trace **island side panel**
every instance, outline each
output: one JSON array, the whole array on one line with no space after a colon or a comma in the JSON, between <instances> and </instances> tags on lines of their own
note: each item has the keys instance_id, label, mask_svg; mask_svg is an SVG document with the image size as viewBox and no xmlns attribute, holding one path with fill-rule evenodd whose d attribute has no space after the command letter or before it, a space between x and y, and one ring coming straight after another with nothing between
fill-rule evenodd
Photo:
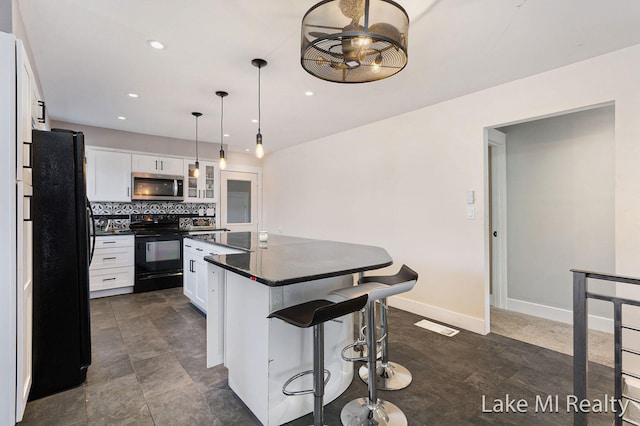
<instances>
[{"instance_id":1,"label":"island side panel","mask_svg":"<svg viewBox=\"0 0 640 426\"><path fill-rule=\"evenodd\" d=\"M226 295L225 318L224 354L225 364L228 369L228 382L230 387L264 425L268 425L268 365L269 321L267 317L269 313L270 301L269 287L226 270L225 297Z\"/></svg>"},{"instance_id":2,"label":"island side panel","mask_svg":"<svg viewBox=\"0 0 640 426\"><path fill-rule=\"evenodd\" d=\"M313 370L313 328L302 329L288 324L278 319L270 319L269 330L269 425L279 425L295 419L313 411L313 395L293 396L285 396L282 392L282 387L289 378L302 371ZM345 346L353 342L353 315L349 315L325 323L325 368L331 372L331 377L325 389L324 404L331 402L345 391L352 381L354 368L352 363L342 360L340 353ZM332 299L326 295L332 290L353 285L353 275L348 275L277 287L270 287L272 311L315 299ZM311 374L292 383L289 390L311 389L314 385Z\"/></svg>"},{"instance_id":3,"label":"island side panel","mask_svg":"<svg viewBox=\"0 0 640 426\"><path fill-rule=\"evenodd\" d=\"M207 304L207 327L206 331L207 337L207 368L213 367L224 362L224 320L225 298L224 294L225 286L225 280L226 270L207 262L207 290L208 292L206 300Z\"/></svg>"}]
</instances>

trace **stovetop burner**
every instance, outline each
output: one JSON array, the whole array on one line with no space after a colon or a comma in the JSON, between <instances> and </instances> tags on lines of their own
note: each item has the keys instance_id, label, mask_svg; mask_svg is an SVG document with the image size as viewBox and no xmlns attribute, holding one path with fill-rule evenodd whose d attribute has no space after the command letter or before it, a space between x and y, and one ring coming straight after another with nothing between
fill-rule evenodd
<instances>
[{"instance_id":1,"label":"stovetop burner","mask_svg":"<svg viewBox=\"0 0 640 426\"><path fill-rule=\"evenodd\" d=\"M135 234L155 233L159 233L163 232L172 233L180 232L179 221L179 216L171 214L132 214L130 228Z\"/></svg>"}]
</instances>

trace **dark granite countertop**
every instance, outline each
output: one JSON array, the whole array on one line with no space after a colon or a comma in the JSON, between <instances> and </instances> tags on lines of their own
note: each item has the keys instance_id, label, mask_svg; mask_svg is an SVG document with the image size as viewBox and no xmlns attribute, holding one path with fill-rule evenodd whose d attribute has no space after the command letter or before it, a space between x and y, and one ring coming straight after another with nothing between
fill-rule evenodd
<instances>
[{"instance_id":1,"label":"dark granite countertop","mask_svg":"<svg viewBox=\"0 0 640 426\"><path fill-rule=\"evenodd\" d=\"M205 260L225 269L269 286L280 286L355 273L385 267L392 264L392 260L388 253L382 248L371 246L270 234L267 243L258 242L258 233L244 232L230 232L215 236L210 242L247 251L241 254L215 255L206 256Z\"/></svg>"}]
</instances>

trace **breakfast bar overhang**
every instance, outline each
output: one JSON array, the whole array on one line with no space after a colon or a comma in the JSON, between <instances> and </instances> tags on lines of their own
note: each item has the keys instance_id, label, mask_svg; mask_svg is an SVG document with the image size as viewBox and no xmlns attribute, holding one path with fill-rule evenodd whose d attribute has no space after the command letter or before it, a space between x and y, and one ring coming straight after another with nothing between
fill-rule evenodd
<instances>
[{"instance_id":1,"label":"breakfast bar overhang","mask_svg":"<svg viewBox=\"0 0 640 426\"><path fill-rule=\"evenodd\" d=\"M393 260L384 249L372 246L278 235L270 235L267 241L259 241L258 233L232 232L217 236L212 242L218 246L242 250L233 254L214 254L204 257L208 263L207 328L207 365L211 367L223 362L228 369L229 386L264 425L280 425L313 411L313 395L297 396L284 396L281 388L289 378L300 372L312 369L313 334L311 329L299 329L288 326L280 320L266 318L271 312L309 300L326 298L329 291L354 285L354 274L391 265ZM353 316L346 316L325 324L325 367L332 375L325 389L325 404L335 399L346 390L353 378L353 364L342 360L341 350L353 341ZM310 388L313 378L309 375L301 380L294 390Z\"/></svg>"}]
</instances>

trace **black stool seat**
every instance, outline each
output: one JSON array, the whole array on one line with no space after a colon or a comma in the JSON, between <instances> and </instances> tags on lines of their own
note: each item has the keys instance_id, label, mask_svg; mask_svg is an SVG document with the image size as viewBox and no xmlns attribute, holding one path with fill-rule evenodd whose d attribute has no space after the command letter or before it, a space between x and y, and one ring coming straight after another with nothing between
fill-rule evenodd
<instances>
[{"instance_id":1,"label":"black stool seat","mask_svg":"<svg viewBox=\"0 0 640 426\"><path fill-rule=\"evenodd\" d=\"M365 305L368 299L368 295L363 295L359 297L342 301L337 303L321 299L313 300L296 305L276 311L268 315L268 318L278 318L288 323L301 328L306 328L361 310Z\"/></svg>"},{"instance_id":2,"label":"black stool seat","mask_svg":"<svg viewBox=\"0 0 640 426\"><path fill-rule=\"evenodd\" d=\"M416 281L418 278L418 274L408 266L403 264L401 268L397 273L393 275L379 276L365 276L361 278L358 283L361 284L374 282L375 283L379 283L387 285L393 285L406 282Z\"/></svg>"}]
</instances>

